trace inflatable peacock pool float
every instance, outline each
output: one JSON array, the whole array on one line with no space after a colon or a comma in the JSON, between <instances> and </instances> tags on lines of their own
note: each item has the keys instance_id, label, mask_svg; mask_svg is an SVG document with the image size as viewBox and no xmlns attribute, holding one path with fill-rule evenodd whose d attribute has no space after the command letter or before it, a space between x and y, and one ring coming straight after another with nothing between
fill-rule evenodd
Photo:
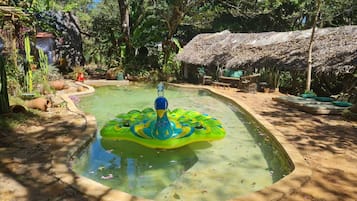
<instances>
[{"instance_id":1,"label":"inflatable peacock pool float","mask_svg":"<svg viewBox=\"0 0 357 201\"><path fill-rule=\"evenodd\" d=\"M192 143L197 142L218 140L224 138L225 134L225 131L220 121L210 116L198 112L181 109L168 110L168 100L163 96L164 88L162 82L157 86L158 94L154 104L155 110L151 108L147 108L141 111L137 110L132 110L127 113L117 115L115 119L109 121L101 130L101 135L103 139L124 140L131 141L151 148L164 149L174 149Z\"/></svg>"}]
</instances>

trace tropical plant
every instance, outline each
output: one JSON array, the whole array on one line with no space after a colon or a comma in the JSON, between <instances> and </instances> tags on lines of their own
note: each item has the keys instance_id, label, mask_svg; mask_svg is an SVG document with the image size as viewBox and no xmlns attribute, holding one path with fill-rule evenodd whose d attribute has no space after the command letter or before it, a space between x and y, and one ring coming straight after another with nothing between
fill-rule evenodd
<instances>
[{"instance_id":1,"label":"tropical plant","mask_svg":"<svg viewBox=\"0 0 357 201\"><path fill-rule=\"evenodd\" d=\"M260 70L260 75L261 73L260 80L266 82L267 82L270 88L274 88L275 89L280 87L281 81L281 71L277 66L273 66L271 67L265 67Z\"/></svg>"},{"instance_id":2,"label":"tropical plant","mask_svg":"<svg viewBox=\"0 0 357 201\"><path fill-rule=\"evenodd\" d=\"M53 78L53 74L55 74L57 69L53 68L55 67L50 68L50 66L48 63L48 58L47 56L42 49L38 49L39 55L39 59L38 61L40 68L35 71L34 72L34 81L38 87L39 85L40 87L39 91L42 93L47 93L52 92L51 88L49 84L49 79L51 75Z\"/></svg>"},{"instance_id":3,"label":"tropical plant","mask_svg":"<svg viewBox=\"0 0 357 201\"><path fill-rule=\"evenodd\" d=\"M169 57L165 59L166 56L164 51L162 51L160 52L159 63L162 68L162 73L166 80L168 78L166 77L174 76L177 78L178 78L181 72L181 62L176 60L175 61L176 53L174 50L171 50L168 56ZM173 38L172 40L173 44L175 44L179 52L182 51L182 48L179 42L176 38Z\"/></svg>"},{"instance_id":4,"label":"tropical plant","mask_svg":"<svg viewBox=\"0 0 357 201\"><path fill-rule=\"evenodd\" d=\"M85 69L81 66L76 66L73 68L73 72L72 72L69 74L70 76L73 80L77 80L78 75L82 73L83 74L85 74Z\"/></svg>"},{"instance_id":5,"label":"tropical plant","mask_svg":"<svg viewBox=\"0 0 357 201\"><path fill-rule=\"evenodd\" d=\"M39 55L39 62L40 70L42 71L44 76L43 75L43 80L46 81L47 81L47 76L49 72L49 67L47 54L46 56L44 52L42 49L38 49Z\"/></svg>"},{"instance_id":6,"label":"tropical plant","mask_svg":"<svg viewBox=\"0 0 357 201\"><path fill-rule=\"evenodd\" d=\"M29 36L26 36L24 40L26 58L24 66L25 78L25 80L26 92L31 93L32 93L33 87L32 72L31 65L33 65L33 56L31 56L31 47L30 40Z\"/></svg>"}]
</instances>

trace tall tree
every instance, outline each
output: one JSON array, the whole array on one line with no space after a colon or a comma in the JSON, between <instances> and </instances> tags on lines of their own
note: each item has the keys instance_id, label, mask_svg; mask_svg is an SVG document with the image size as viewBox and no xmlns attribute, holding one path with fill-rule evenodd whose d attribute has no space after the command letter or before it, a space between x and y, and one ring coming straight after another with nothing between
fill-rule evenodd
<instances>
[{"instance_id":1,"label":"tall tree","mask_svg":"<svg viewBox=\"0 0 357 201\"><path fill-rule=\"evenodd\" d=\"M122 32L124 36L124 40L127 45L128 46L129 46L130 34L130 23L129 8L128 1L126 0L118 0L118 2L120 13L120 23Z\"/></svg>"},{"instance_id":2,"label":"tall tree","mask_svg":"<svg viewBox=\"0 0 357 201\"><path fill-rule=\"evenodd\" d=\"M122 34L120 20L120 12L118 12L118 1L112 0L106 0L108 1L103 1L97 4L94 9L90 10L91 20L87 22L89 23L83 24L88 27L86 28L90 34L90 38L85 41L85 45L87 54L87 58L89 58L89 61L93 61L108 65L108 66L113 64L120 59L117 55L120 55L120 47L122 40Z\"/></svg>"},{"instance_id":3,"label":"tall tree","mask_svg":"<svg viewBox=\"0 0 357 201\"><path fill-rule=\"evenodd\" d=\"M0 48L0 113L4 113L9 112L10 108L9 107L9 101L8 96L7 85L6 64L6 60L1 52L5 49L6 53L7 60L12 63L14 67L17 67L17 57L18 51L17 46L19 43L19 39L22 32L21 28L23 24L28 23L31 19L23 12L19 8L10 6L9 7L5 6L0 8L0 12L2 16L2 28L3 30L1 34L0 40L2 45Z\"/></svg>"},{"instance_id":4,"label":"tall tree","mask_svg":"<svg viewBox=\"0 0 357 201\"><path fill-rule=\"evenodd\" d=\"M312 57L312 51L314 39L315 30L319 15L321 7L321 0L317 0L317 7L315 17L313 23L312 31L309 44L308 61L307 72L306 87L306 91L310 91L311 87L311 83L312 65L313 62Z\"/></svg>"},{"instance_id":5,"label":"tall tree","mask_svg":"<svg viewBox=\"0 0 357 201\"><path fill-rule=\"evenodd\" d=\"M10 111L8 94L7 89L7 81L5 65L5 61L1 53L2 50L0 48L0 114L7 113Z\"/></svg>"},{"instance_id":6,"label":"tall tree","mask_svg":"<svg viewBox=\"0 0 357 201\"><path fill-rule=\"evenodd\" d=\"M175 51L177 47L173 41L173 37L177 32L179 27L183 21L186 15L191 14L191 12L201 6L203 6L206 0L166 0L163 7L165 10L159 13L166 26L166 36L162 43L162 47L164 54L164 58L163 63L166 64L169 60L171 52Z\"/></svg>"}]
</instances>

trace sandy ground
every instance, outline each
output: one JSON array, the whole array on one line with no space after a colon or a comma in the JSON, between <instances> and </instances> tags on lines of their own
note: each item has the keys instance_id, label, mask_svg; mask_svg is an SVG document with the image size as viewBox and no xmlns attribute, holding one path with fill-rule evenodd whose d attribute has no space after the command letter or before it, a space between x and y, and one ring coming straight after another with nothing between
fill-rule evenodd
<instances>
[{"instance_id":1,"label":"sandy ground","mask_svg":"<svg viewBox=\"0 0 357 201\"><path fill-rule=\"evenodd\" d=\"M233 98L241 101L251 108L258 114L262 116L286 137L288 141L298 149L312 170L312 179L300 189L292 195L285 198L284 200L295 201L310 200L353 201L357 201L357 122L348 121L337 115L312 115L286 106L272 100L272 98L282 95L278 93L258 93L254 94L248 93L238 92L234 89L229 90L219 90L223 93L228 94Z\"/></svg>"},{"instance_id":2,"label":"sandy ground","mask_svg":"<svg viewBox=\"0 0 357 201\"><path fill-rule=\"evenodd\" d=\"M297 148L312 170L312 179L290 195L285 195L282 200L291 201L357 201L357 122L351 122L344 119L340 116L330 115L313 115L293 109L272 100L273 97L283 95L275 93L258 93L254 94L239 92L235 89L218 89L218 91L243 102L257 113L262 116L278 130L286 136L287 140ZM29 200L33 201L52 200L96 200L98 199L83 195L67 185L62 183L53 176L50 170L53 154L72 141L77 139L84 134L80 133L86 125L85 116L81 113L69 110L63 103L58 107L50 108L49 112L26 113L28 119L18 124L15 129L10 130L0 129L0 201L14 201ZM2 117L2 120L12 116L8 116Z\"/></svg>"},{"instance_id":3,"label":"sandy ground","mask_svg":"<svg viewBox=\"0 0 357 201\"><path fill-rule=\"evenodd\" d=\"M86 125L86 120L84 114L69 110L65 102L59 96L55 96L53 106L45 112L30 110L22 115L26 118L20 119L15 129L9 130L2 128L0 130L0 201L16 201L29 200L33 201L56 200L61 200L75 201L88 200L89 198L79 193L71 187L62 183L51 174L52 161L54 153L81 136ZM71 82L69 88L58 93L69 92L73 92L78 90L83 90L83 87L78 86ZM1 121L7 122L7 119L18 119L15 113L1 116Z\"/></svg>"}]
</instances>

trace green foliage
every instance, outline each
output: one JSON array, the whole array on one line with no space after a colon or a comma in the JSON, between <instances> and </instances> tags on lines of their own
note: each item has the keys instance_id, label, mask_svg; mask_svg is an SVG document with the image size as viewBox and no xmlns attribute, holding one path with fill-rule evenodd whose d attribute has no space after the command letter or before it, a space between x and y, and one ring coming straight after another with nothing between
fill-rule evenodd
<instances>
[{"instance_id":1,"label":"green foliage","mask_svg":"<svg viewBox=\"0 0 357 201\"><path fill-rule=\"evenodd\" d=\"M26 59L28 63L32 63L33 61L33 57L31 55L31 51L30 38L29 36L25 36L24 43L25 47Z\"/></svg>"},{"instance_id":2,"label":"green foliage","mask_svg":"<svg viewBox=\"0 0 357 201\"><path fill-rule=\"evenodd\" d=\"M176 61L175 59L176 53L172 52L169 55L168 59L167 60L165 64L164 60L164 56L163 52L160 56L160 58L159 62L162 66L162 71L164 74L164 76L171 76L176 75L180 73L180 62Z\"/></svg>"},{"instance_id":3,"label":"green foliage","mask_svg":"<svg viewBox=\"0 0 357 201\"><path fill-rule=\"evenodd\" d=\"M70 2L66 4L65 4L62 9L63 9L64 12L68 12L73 10L79 6L80 5L76 2Z\"/></svg>"},{"instance_id":4,"label":"green foliage","mask_svg":"<svg viewBox=\"0 0 357 201\"><path fill-rule=\"evenodd\" d=\"M54 72L49 70L50 68L48 63L48 59L47 55L45 55L42 49L39 49L39 63L40 69L37 69L34 73L39 77L34 78L34 80L36 80L37 85L41 85L43 89L42 90L42 91L51 92L51 89L48 82L49 77L49 73L53 73Z\"/></svg>"},{"instance_id":5,"label":"green foliage","mask_svg":"<svg viewBox=\"0 0 357 201\"><path fill-rule=\"evenodd\" d=\"M356 14L355 14L357 10L356 3L354 0L324 0L322 4L321 11L322 15L320 16L321 26L325 26L329 27L334 26L349 25L356 24L357 20Z\"/></svg>"},{"instance_id":6,"label":"green foliage","mask_svg":"<svg viewBox=\"0 0 357 201\"><path fill-rule=\"evenodd\" d=\"M356 87L357 81L356 77L354 77L353 73L346 73L338 74L332 73L316 74L316 73L312 75L313 79L312 85L311 88L319 95L323 96L338 95L342 95L348 98L344 98L347 100L350 98L354 99L355 96L356 98L356 91L354 91L355 87Z\"/></svg>"},{"instance_id":7,"label":"green foliage","mask_svg":"<svg viewBox=\"0 0 357 201\"><path fill-rule=\"evenodd\" d=\"M199 77L203 77L206 73L205 71L205 67L199 67L198 66L197 71Z\"/></svg>"},{"instance_id":8,"label":"green foliage","mask_svg":"<svg viewBox=\"0 0 357 201\"><path fill-rule=\"evenodd\" d=\"M298 94L302 93L305 89L306 78L306 74L304 72L298 71L286 71L278 70L278 72L274 72L277 70L274 68L267 70L265 70L269 67L265 67L260 70L261 75L259 79L262 82L266 82L268 83L268 87L273 88L279 87L279 91L285 93L294 94ZM278 74L279 75L279 79L277 79ZM276 84L274 84L274 79L275 81Z\"/></svg>"},{"instance_id":9,"label":"green foliage","mask_svg":"<svg viewBox=\"0 0 357 201\"><path fill-rule=\"evenodd\" d=\"M43 71L46 76L48 73L49 66L48 62L48 58L47 55L45 55L43 50L41 49L37 50L39 51L39 64L41 71ZM44 78L45 81L48 78Z\"/></svg>"},{"instance_id":10,"label":"green foliage","mask_svg":"<svg viewBox=\"0 0 357 201\"><path fill-rule=\"evenodd\" d=\"M104 64L109 66L116 62L113 61L120 61L120 39L122 36L119 24L120 20L120 14L118 11L118 6L116 1L112 0L110 1L103 1L97 4L96 8L88 12L88 15L91 16L91 20L88 20L85 15L78 15L81 17L80 19L86 18L87 19L82 22L86 22L82 26L91 33L91 38L86 38L84 41L85 56L87 60L92 62Z\"/></svg>"},{"instance_id":11,"label":"green foliage","mask_svg":"<svg viewBox=\"0 0 357 201\"><path fill-rule=\"evenodd\" d=\"M159 56L159 64L161 67L164 78L165 79L167 79L167 77L174 76L177 78L178 78L181 72L181 62L176 60L175 57L176 57L176 53L175 49L166 49L167 52L165 52L165 50L160 51ZM177 39L173 38L170 42L172 42L173 46L174 44L178 50L178 51L182 51L181 45Z\"/></svg>"},{"instance_id":12,"label":"green foliage","mask_svg":"<svg viewBox=\"0 0 357 201\"><path fill-rule=\"evenodd\" d=\"M145 0L143 1L131 1L131 20L133 23L131 28L132 30L131 42L134 47L141 47L146 46L157 43L161 42L165 37L166 23L161 16L167 7L167 4L163 1L153 3L150 1Z\"/></svg>"},{"instance_id":13,"label":"green foliage","mask_svg":"<svg viewBox=\"0 0 357 201\"><path fill-rule=\"evenodd\" d=\"M182 48L180 43L178 39L176 38L172 38L172 40L178 49L178 53L182 52L183 50L183 48Z\"/></svg>"},{"instance_id":14,"label":"green foliage","mask_svg":"<svg viewBox=\"0 0 357 201\"><path fill-rule=\"evenodd\" d=\"M33 87L33 83L32 72L31 65L33 65L33 56L31 56L31 49L30 40L29 36L25 36L24 43L25 47L26 59L24 67L25 69L25 80L26 92L31 93L32 93Z\"/></svg>"},{"instance_id":15,"label":"green foliage","mask_svg":"<svg viewBox=\"0 0 357 201\"><path fill-rule=\"evenodd\" d=\"M75 66L77 67L74 67L72 72L69 74L73 80L77 80L77 78L78 74L83 73L85 75L86 73L84 68L80 66Z\"/></svg>"},{"instance_id":16,"label":"green foliage","mask_svg":"<svg viewBox=\"0 0 357 201\"><path fill-rule=\"evenodd\" d=\"M272 88L278 88L280 87L281 79L281 73L280 69L276 66L272 66L274 67L265 67L260 70L261 77L260 75L261 82L262 81L263 81L267 82L271 89Z\"/></svg>"},{"instance_id":17,"label":"green foliage","mask_svg":"<svg viewBox=\"0 0 357 201\"><path fill-rule=\"evenodd\" d=\"M207 30L208 29L216 28L217 27L213 27L213 22L222 14L226 12L226 8L219 4L216 4L212 2L205 2L205 3L199 6L195 7L192 8L185 16L183 20L183 24L192 26L195 29Z\"/></svg>"},{"instance_id":18,"label":"green foliage","mask_svg":"<svg viewBox=\"0 0 357 201\"><path fill-rule=\"evenodd\" d=\"M22 87L20 83L24 83L24 75L17 66L16 67L14 63L11 62L14 61L10 58L7 58L6 61L5 67L7 76L8 90L9 95L16 96L20 95L22 90Z\"/></svg>"},{"instance_id":19,"label":"green foliage","mask_svg":"<svg viewBox=\"0 0 357 201\"><path fill-rule=\"evenodd\" d=\"M31 7L33 8L37 11L43 11L48 10L52 8L53 8L53 7L55 3L55 1L51 0L34 0L32 1L32 5Z\"/></svg>"},{"instance_id":20,"label":"green foliage","mask_svg":"<svg viewBox=\"0 0 357 201\"><path fill-rule=\"evenodd\" d=\"M305 89L304 94L313 95L311 96L316 96L316 93L312 90L306 90Z\"/></svg>"},{"instance_id":21,"label":"green foliage","mask_svg":"<svg viewBox=\"0 0 357 201\"><path fill-rule=\"evenodd\" d=\"M92 21L85 21L85 29L90 30L93 37L86 41L85 50L86 48L86 57L89 61L100 62L110 67L117 59L126 68L130 68L128 65L135 63L131 48L136 48L145 47L149 48L157 44L171 39L176 32L178 27L186 14L196 9L205 4L195 2L174 0L172 1L151 1L147 0L133 1L127 1L130 9L130 40L129 42L132 47L126 47L125 55L125 59L123 59L121 47L124 42L122 32L121 34L120 15L118 1L114 0L109 0L98 3L94 9L88 13L92 17ZM174 54L171 54L172 50L166 50L164 46L164 57L160 58L165 60L163 62L154 64L154 67L165 63L164 72L171 74L178 71L171 69L176 69L177 64L173 62ZM153 52L148 52L152 56L156 55L159 58L155 59L159 61L160 55Z\"/></svg>"},{"instance_id":22,"label":"green foliage","mask_svg":"<svg viewBox=\"0 0 357 201\"><path fill-rule=\"evenodd\" d=\"M316 9L315 1L309 0L269 0L265 1L235 0L225 0L223 1L212 1L196 9L194 13L189 13L185 17L184 24L204 31L215 32L227 29L233 32L251 32L274 31L287 31L301 29L311 28L314 14ZM357 12L357 7L352 5L353 0L341 0L337 1L331 0L324 0L322 7L319 25L324 27L356 24L357 20L357 15L352 15Z\"/></svg>"}]
</instances>

